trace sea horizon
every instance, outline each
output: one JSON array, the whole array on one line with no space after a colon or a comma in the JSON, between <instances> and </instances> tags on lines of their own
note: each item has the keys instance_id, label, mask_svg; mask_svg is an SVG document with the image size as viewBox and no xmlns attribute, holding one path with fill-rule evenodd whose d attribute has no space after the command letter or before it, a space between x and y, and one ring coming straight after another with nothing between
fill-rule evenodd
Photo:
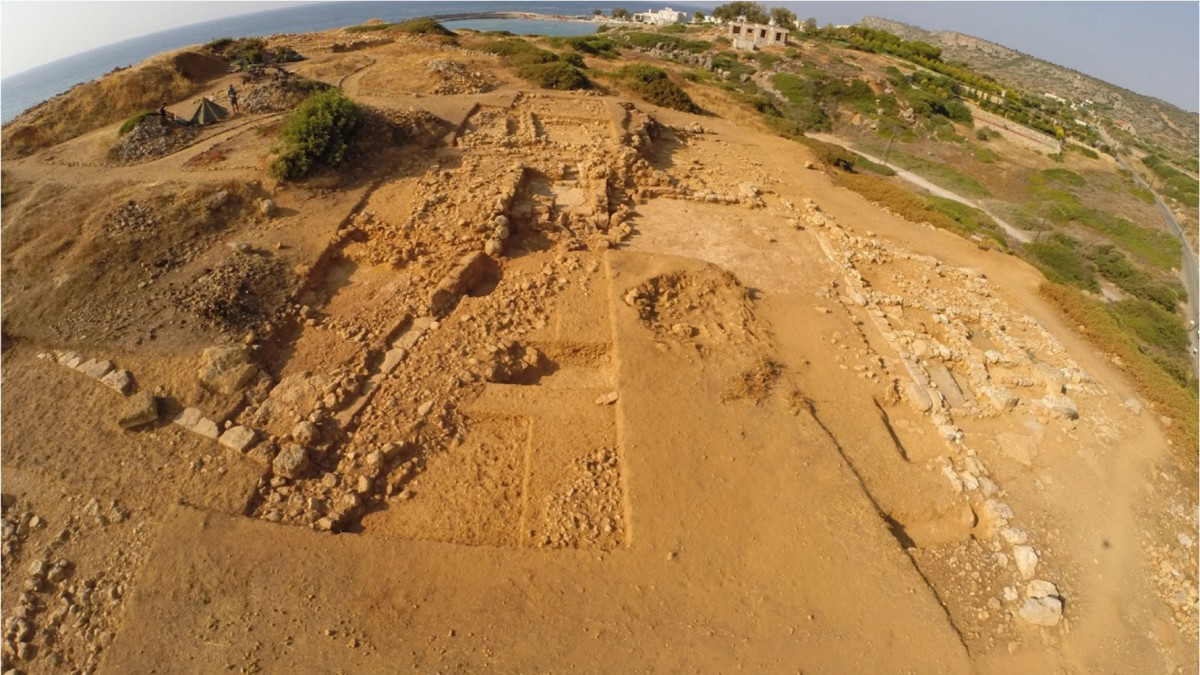
<instances>
[{"instance_id":1,"label":"sea horizon","mask_svg":"<svg viewBox=\"0 0 1200 675\"><path fill-rule=\"evenodd\" d=\"M24 112L68 91L77 85L94 80L114 70L135 65L163 52L206 43L222 37L236 38L308 33L361 24L372 19L395 21L421 17L502 12L517 12L551 16L589 17L594 8L609 11L618 4L606 2L584 4L579 2L491 2L476 0L465 2L400 2L396 1L324 2L294 7L276 9L197 23L144 35L93 49L32 68L0 79L0 124L7 124ZM675 4L682 9L693 10L702 8L689 5Z\"/></svg>"}]
</instances>

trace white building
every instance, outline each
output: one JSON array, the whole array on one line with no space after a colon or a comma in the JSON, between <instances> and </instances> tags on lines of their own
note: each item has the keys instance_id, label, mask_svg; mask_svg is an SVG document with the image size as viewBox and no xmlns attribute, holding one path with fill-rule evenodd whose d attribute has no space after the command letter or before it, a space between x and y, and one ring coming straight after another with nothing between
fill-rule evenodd
<instances>
[{"instance_id":1,"label":"white building","mask_svg":"<svg viewBox=\"0 0 1200 675\"><path fill-rule=\"evenodd\" d=\"M647 12L633 14L633 20L636 22L655 25L669 25L679 23L686 23L688 20L686 13L675 11L668 7L657 11L647 10Z\"/></svg>"}]
</instances>

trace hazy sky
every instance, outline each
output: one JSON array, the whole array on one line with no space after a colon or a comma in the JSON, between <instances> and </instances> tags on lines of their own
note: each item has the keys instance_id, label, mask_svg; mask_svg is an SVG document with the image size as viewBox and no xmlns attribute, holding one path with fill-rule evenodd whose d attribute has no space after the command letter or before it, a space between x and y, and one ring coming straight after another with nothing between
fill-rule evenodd
<instances>
[{"instance_id":1,"label":"hazy sky","mask_svg":"<svg viewBox=\"0 0 1200 675\"><path fill-rule=\"evenodd\" d=\"M812 16L822 25L852 23L869 14L894 19L932 30L952 30L980 37L1147 95L1156 96L1193 112L1200 108L1200 2L1184 2L853 2L764 2L767 6L786 5L801 18ZM70 2L0 0L0 75L6 76L79 52L145 34L207 20L305 3L270 1L214 2L210 1ZM618 5L634 9L662 3L643 0L591 2L579 2L584 11ZM684 2L678 4L715 6L718 2Z\"/></svg>"},{"instance_id":2,"label":"hazy sky","mask_svg":"<svg viewBox=\"0 0 1200 675\"><path fill-rule=\"evenodd\" d=\"M6 76L74 54L142 35L219 18L301 4L300 2L262 1L140 1L136 2L25 0L0 0L0 76Z\"/></svg>"}]
</instances>

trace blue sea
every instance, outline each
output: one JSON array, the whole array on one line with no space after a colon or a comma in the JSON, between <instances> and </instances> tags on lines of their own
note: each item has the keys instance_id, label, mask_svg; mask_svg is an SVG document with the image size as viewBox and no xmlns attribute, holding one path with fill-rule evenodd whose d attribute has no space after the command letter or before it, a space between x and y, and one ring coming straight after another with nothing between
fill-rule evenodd
<instances>
[{"instance_id":1,"label":"blue sea","mask_svg":"<svg viewBox=\"0 0 1200 675\"><path fill-rule=\"evenodd\" d=\"M133 65L161 52L204 43L220 37L234 38L320 31L360 24L373 18L391 22L417 17L486 12L528 12L551 15L591 17L594 9L602 9L607 15L616 4L580 2L325 2L268 11L200 23L143 36L92 50L22 72L0 80L0 122L7 123L22 112L81 83L90 81L117 68ZM448 26L481 30L507 30L518 34L575 35L595 32L597 25L575 22L565 22L485 19L447 22ZM673 5L682 11L694 11L689 6Z\"/></svg>"}]
</instances>

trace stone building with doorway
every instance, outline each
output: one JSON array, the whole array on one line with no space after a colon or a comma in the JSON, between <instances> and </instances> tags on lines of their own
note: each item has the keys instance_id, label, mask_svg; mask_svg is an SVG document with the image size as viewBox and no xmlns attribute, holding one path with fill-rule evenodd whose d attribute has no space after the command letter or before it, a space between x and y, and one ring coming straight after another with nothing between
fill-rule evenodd
<instances>
[{"instance_id":1,"label":"stone building with doorway","mask_svg":"<svg viewBox=\"0 0 1200 675\"><path fill-rule=\"evenodd\" d=\"M738 21L727 23L727 35L732 41L736 49L751 50L768 46L785 46L788 34L787 30L776 26Z\"/></svg>"}]
</instances>

